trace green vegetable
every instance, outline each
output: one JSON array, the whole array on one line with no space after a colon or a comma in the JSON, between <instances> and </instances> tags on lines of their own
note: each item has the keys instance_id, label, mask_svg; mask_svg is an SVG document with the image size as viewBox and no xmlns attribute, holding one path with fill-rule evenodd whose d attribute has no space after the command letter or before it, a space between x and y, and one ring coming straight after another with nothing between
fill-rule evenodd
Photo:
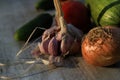
<instances>
[{"instance_id":1,"label":"green vegetable","mask_svg":"<svg viewBox=\"0 0 120 80\"><path fill-rule=\"evenodd\" d=\"M96 24L100 26L105 26L109 25L116 26L120 26L120 0L86 0L87 6L89 7L91 14L91 15L93 19L93 22L94 20Z\"/></svg>"},{"instance_id":2,"label":"green vegetable","mask_svg":"<svg viewBox=\"0 0 120 80\"><path fill-rule=\"evenodd\" d=\"M53 0L38 0L40 1L35 4L35 8L38 10L41 9L46 11L47 10L53 10L54 8Z\"/></svg>"},{"instance_id":3,"label":"green vegetable","mask_svg":"<svg viewBox=\"0 0 120 80\"><path fill-rule=\"evenodd\" d=\"M49 28L51 26L53 19L53 18L50 14L46 13L45 13L38 15L38 16L26 23L17 30L14 35L15 40L20 41L26 41L34 29L37 27ZM37 29L31 39L32 40L36 39L37 37L41 36L44 31L44 30Z\"/></svg>"}]
</instances>

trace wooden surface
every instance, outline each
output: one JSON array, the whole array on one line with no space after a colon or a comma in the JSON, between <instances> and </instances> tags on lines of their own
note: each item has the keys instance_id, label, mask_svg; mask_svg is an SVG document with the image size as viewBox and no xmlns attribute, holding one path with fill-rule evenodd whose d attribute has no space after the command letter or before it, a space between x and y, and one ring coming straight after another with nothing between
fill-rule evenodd
<instances>
[{"instance_id":1,"label":"wooden surface","mask_svg":"<svg viewBox=\"0 0 120 80\"><path fill-rule=\"evenodd\" d=\"M15 56L16 54L20 49L23 45L23 42L21 45L21 42L16 42L13 37L14 32L22 25L26 22L33 18L40 13L36 11L34 7L34 4L39 0L0 0L0 75L0 80L4 80L6 78L13 78L10 80L120 80L120 65L119 63L112 66L106 67L98 67L90 65L85 62L84 61L81 56L75 57L69 57L65 65L61 67L58 67L48 66L38 63L33 66L29 71L22 75L19 74L23 73L31 64L23 64L26 62L24 61L33 60L29 55L30 55L31 48L26 49L23 53L24 53L24 56L21 57L25 59L18 59L18 62L14 60L16 60ZM9 64L5 66L3 66L1 65L2 64Z\"/></svg>"}]
</instances>

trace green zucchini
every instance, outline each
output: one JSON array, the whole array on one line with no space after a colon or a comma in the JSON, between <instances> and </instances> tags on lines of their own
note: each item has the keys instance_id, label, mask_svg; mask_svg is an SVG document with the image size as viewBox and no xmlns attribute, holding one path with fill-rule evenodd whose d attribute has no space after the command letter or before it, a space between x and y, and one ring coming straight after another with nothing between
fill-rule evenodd
<instances>
[{"instance_id":1,"label":"green zucchini","mask_svg":"<svg viewBox=\"0 0 120 80\"><path fill-rule=\"evenodd\" d=\"M53 0L40 0L35 4L35 8L38 10L41 9L46 11L49 10L53 10L54 9L54 5Z\"/></svg>"},{"instance_id":2,"label":"green zucchini","mask_svg":"<svg viewBox=\"0 0 120 80\"><path fill-rule=\"evenodd\" d=\"M86 3L90 10L93 21L97 24L95 25L101 26L105 26L109 25L116 26L120 26L120 0L86 0Z\"/></svg>"},{"instance_id":3,"label":"green zucchini","mask_svg":"<svg viewBox=\"0 0 120 80\"><path fill-rule=\"evenodd\" d=\"M47 13L43 13L37 16L33 19L26 23L17 30L14 35L14 39L18 41L26 41L35 28L38 27L49 28L51 26L53 19L53 17L49 14ZM36 39L37 37L41 36L44 31L45 30L36 30L34 34L31 39L32 40Z\"/></svg>"}]
</instances>

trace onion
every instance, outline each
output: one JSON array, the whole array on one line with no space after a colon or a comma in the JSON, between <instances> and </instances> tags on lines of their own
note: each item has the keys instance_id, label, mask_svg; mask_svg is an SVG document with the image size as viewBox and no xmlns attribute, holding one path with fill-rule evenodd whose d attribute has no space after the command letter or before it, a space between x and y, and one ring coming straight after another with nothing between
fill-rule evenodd
<instances>
[{"instance_id":1,"label":"onion","mask_svg":"<svg viewBox=\"0 0 120 80\"><path fill-rule=\"evenodd\" d=\"M87 63L89 63L93 65L100 66L108 66L114 64L119 61L120 61L120 28L113 26L106 26L104 27L98 27L94 28L88 32L88 33L84 38L82 42L82 53L83 57Z\"/></svg>"}]
</instances>

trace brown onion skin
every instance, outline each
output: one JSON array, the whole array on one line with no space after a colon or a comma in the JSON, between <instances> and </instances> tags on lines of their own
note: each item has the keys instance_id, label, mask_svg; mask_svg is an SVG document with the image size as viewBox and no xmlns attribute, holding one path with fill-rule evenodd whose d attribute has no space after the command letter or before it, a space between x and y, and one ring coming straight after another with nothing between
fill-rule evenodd
<instances>
[{"instance_id":1,"label":"brown onion skin","mask_svg":"<svg viewBox=\"0 0 120 80\"><path fill-rule=\"evenodd\" d=\"M107 26L103 27L97 27L89 31L89 32L84 38L82 42L81 48L83 57L86 62L93 65L100 66L109 66L116 63L116 62L120 61L120 28L119 28L112 26ZM95 33L93 32L97 31L98 28L98 30L102 29L100 30L104 29L106 31L110 31L110 33L106 35L111 36L106 38L99 37L97 38L93 37L94 38L93 40L95 41L90 41L91 38L89 38L93 36L91 36L90 37L91 33L92 33L94 37L96 35L94 34L99 34L99 33ZM103 32L102 34L104 34Z\"/></svg>"}]
</instances>

